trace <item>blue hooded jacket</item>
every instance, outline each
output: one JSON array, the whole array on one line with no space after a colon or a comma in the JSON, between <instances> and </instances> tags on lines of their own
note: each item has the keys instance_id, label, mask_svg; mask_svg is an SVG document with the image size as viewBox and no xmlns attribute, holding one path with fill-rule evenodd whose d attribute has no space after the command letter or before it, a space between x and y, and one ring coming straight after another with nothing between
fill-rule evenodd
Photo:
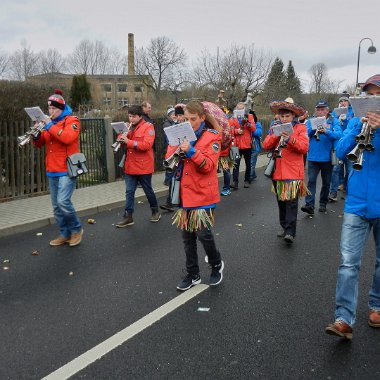
<instances>
[{"instance_id":1,"label":"blue hooded jacket","mask_svg":"<svg viewBox=\"0 0 380 380\"><path fill-rule=\"evenodd\" d=\"M371 152L364 151L363 167L360 171L352 170L349 175L347 189L347 195L345 203L345 212L354 214L367 219L380 218L380 129L376 129L372 140L375 150ZM359 134L362 127L362 123L358 117L354 117L349 123L345 131L343 136L337 144L337 157L343 160L349 152L356 146L355 136Z\"/></svg>"},{"instance_id":2,"label":"blue hooded jacket","mask_svg":"<svg viewBox=\"0 0 380 380\"><path fill-rule=\"evenodd\" d=\"M334 142L340 139L342 135L342 131L338 119L330 115L326 120L329 127L324 134L322 132L320 135L320 140L318 141L314 138L315 130L313 130L309 119L306 123L307 130L310 142L309 141L308 161L323 162L327 162L331 161L331 152L334 147Z\"/></svg>"}]
</instances>

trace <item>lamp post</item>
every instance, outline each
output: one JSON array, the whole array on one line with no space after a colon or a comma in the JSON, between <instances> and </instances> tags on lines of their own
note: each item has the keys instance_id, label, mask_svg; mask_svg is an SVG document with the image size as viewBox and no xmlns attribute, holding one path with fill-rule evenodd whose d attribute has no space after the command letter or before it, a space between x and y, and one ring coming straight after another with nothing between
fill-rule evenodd
<instances>
[{"instance_id":1,"label":"lamp post","mask_svg":"<svg viewBox=\"0 0 380 380\"><path fill-rule=\"evenodd\" d=\"M368 49L368 53L371 54L377 53L376 52L376 48L373 44L373 42L371 38L364 38L360 40L358 50L357 66L356 81L356 89L358 86L358 78L359 72L360 54L360 48L362 41L366 40L370 40L371 41L371 45Z\"/></svg>"}]
</instances>

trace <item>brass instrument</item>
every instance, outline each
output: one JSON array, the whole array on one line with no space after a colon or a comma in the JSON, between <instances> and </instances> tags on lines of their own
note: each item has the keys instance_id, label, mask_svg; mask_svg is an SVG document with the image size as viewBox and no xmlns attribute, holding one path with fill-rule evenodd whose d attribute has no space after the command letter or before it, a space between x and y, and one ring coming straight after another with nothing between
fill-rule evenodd
<instances>
[{"instance_id":1,"label":"brass instrument","mask_svg":"<svg viewBox=\"0 0 380 380\"><path fill-rule=\"evenodd\" d=\"M113 148L113 152L115 153L119 150L121 146L124 142L119 138L110 146ZM126 129L123 133L122 131L121 137L126 137L131 127L131 124L128 124Z\"/></svg>"},{"instance_id":2,"label":"brass instrument","mask_svg":"<svg viewBox=\"0 0 380 380\"><path fill-rule=\"evenodd\" d=\"M321 129L323 129L322 127L320 128L318 128L315 132L313 136L316 140L316 141L320 141L320 137Z\"/></svg>"},{"instance_id":3,"label":"brass instrument","mask_svg":"<svg viewBox=\"0 0 380 380\"><path fill-rule=\"evenodd\" d=\"M45 123L41 121L37 126L35 126L31 127L29 131L27 131L24 135L20 136L17 137L18 146L21 148L23 147L31 141L32 137L37 138L45 127Z\"/></svg>"},{"instance_id":4,"label":"brass instrument","mask_svg":"<svg viewBox=\"0 0 380 380\"><path fill-rule=\"evenodd\" d=\"M363 165L364 157L364 151L368 151L370 152L374 151L374 147L372 143L372 139L374 135L373 131L366 120L367 119L362 119L363 123L361 131L355 138L357 145L346 155L347 159L353 162L353 169L358 171L362 169Z\"/></svg>"},{"instance_id":5,"label":"brass instrument","mask_svg":"<svg viewBox=\"0 0 380 380\"><path fill-rule=\"evenodd\" d=\"M287 145L285 138L282 135L278 144L274 150L274 154L275 158L281 158L282 156L282 148L286 147Z\"/></svg>"},{"instance_id":6,"label":"brass instrument","mask_svg":"<svg viewBox=\"0 0 380 380\"><path fill-rule=\"evenodd\" d=\"M185 158L186 156L185 152L181 151L180 147L178 146L176 150L173 153L173 154L163 161L163 166L165 169L174 171L177 168L180 161L180 160Z\"/></svg>"}]
</instances>

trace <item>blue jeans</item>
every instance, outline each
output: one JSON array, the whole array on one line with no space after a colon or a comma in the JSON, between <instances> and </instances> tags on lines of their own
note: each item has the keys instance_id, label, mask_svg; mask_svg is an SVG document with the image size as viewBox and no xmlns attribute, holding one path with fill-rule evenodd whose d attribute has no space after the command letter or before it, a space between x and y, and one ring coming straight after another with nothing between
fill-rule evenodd
<instances>
[{"instance_id":1,"label":"blue jeans","mask_svg":"<svg viewBox=\"0 0 380 380\"><path fill-rule=\"evenodd\" d=\"M223 170L223 174L224 180L223 190L230 190L231 174L230 169L226 169L228 170Z\"/></svg>"},{"instance_id":2,"label":"blue jeans","mask_svg":"<svg viewBox=\"0 0 380 380\"><path fill-rule=\"evenodd\" d=\"M233 170L233 182L238 183L239 174L239 170L241 158L243 156L244 158L246 167L244 179L245 182L250 182L251 168L251 153L252 149L248 148L249 149L239 149L240 158L235 162L235 166Z\"/></svg>"},{"instance_id":3,"label":"blue jeans","mask_svg":"<svg viewBox=\"0 0 380 380\"><path fill-rule=\"evenodd\" d=\"M250 179L251 181L257 177L255 169L256 169L257 160L258 156L258 152L256 151L252 151L251 160L251 166Z\"/></svg>"},{"instance_id":4,"label":"blue jeans","mask_svg":"<svg viewBox=\"0 0 380 380\"><path fill-rule=\"evenodd\" d=\"M306 196L305 201L306 205L314 207L315 203L316 187L317 177L321 171L322 185L320 193L319 205L326 205L328 202L328 197L329 193L332 170L332 166L330 162L324 162L308 161L308 188L311 193L310 195Z\"/></svg>"},{"instance_id":5,"label":"blue jeans","mask_svg":"<svg viewBox=\"0 0 380 380\"><path fill-rule=\"evenodd\" d=\"M371 289L369 293L369 298L368 307L373 310L380 311L380 218L367 220L355 214L345 213L343 221L340 247L341 251L341 262L338 271L336 290L336 309L335 314L336 320L343 320L351 326L355 323L358 294L358 278L360 270L362 256L365 244L372 228L375 242L376 256L375 270L373 276Z\"/></svg>"},{"instance_id":6,"label":"blue jeans","mask_svg":"<svg viewBox=\"0 0 380 380\"><path fill-rule=\"evenodd\" d=\"M330 192L333 193L337 193L339 185L343 185L344 183L344 163L340 163L342 164L334 165L332 170L331 181Z\"/></svg>"},{"instance_id":7,"label":"blue jeans","mask_svg":"<svg viewBox=\"0 0 380 380\"><path fill-rule=\"evenodd\" d=\"M60 231L60 235L66 238L70 237L72 234L79 233L82 227L71 200L72 195L76 186L76 179L71 179L67 176L62 176L58 177L48 177L52 205L56 222L58 224Z\"/></svg>"},{"instance_id":8,"label":"blue jeans","mask_svg":"<svg viewBox=\"0 0 380 380\"><path fill-rule=\"evenodd\" d=\"M133 214L134 210L135 191L138 183L140 183L146 196L151 208L155 211L158 209L158 205L156 197L151 184L152 174L136 175L131 175L125 174L126 194L126 202L125 209L128 214Z\"/></svg>"}]
</instances>

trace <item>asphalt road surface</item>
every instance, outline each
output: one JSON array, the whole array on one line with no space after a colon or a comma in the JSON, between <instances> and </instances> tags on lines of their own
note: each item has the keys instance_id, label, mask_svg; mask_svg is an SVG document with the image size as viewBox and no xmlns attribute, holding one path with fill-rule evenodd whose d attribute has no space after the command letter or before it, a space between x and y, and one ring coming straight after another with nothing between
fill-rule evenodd
<instances>
[{"instance_id":1,"label":"asphalt road surface","mask_svg":"<svg viewBox=\"0 0 380 380\"><path fill-rule=\"evenodd\" d=\"M349 342L325 334L324 327L333 321L336 272L339 261L339 245L343 200L328 205L328 212L311 218L299 212L298 233L294 244L289 246L275 235L279 229L275 197L270 191L271 183L259 172L259 177L249 190L242 188L223 199L217 209L214 233L225 263L224 280L218 287L195 287L187 294L178 292L175 287L183 275L184 255L179 229L171 225L171 213L164 213L159 223L149 223L150 211L146 202L136 205L134 226L118 230L113 225L122 215L115 210L94 215L97 224L84 224L85 231L83 243L77 247L49 247L48 243L57 233L56 225L0 239L0 257L2 266L0 274L0 379L21 379L65 378L58 370L72 362L72 379L370 379L380 379L380 331L367 326L367 299L374 263L374 247L372 236L365 253L361 273L357 323L354 328L353 341ZM210 271L204 260L204 250L199 246L202 282L207 285ZM93 348L106 341L105 350L99 354ZM116 336L122 338L116 343L108 342ZM138 325L152 317L143 328Z\"/></svg>"}]
</instances>

